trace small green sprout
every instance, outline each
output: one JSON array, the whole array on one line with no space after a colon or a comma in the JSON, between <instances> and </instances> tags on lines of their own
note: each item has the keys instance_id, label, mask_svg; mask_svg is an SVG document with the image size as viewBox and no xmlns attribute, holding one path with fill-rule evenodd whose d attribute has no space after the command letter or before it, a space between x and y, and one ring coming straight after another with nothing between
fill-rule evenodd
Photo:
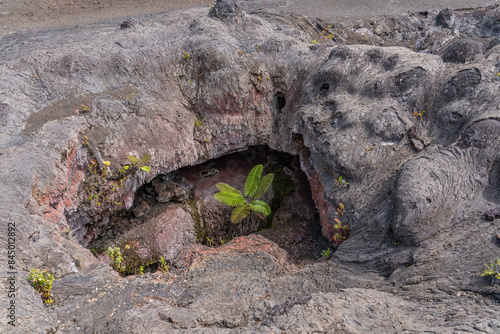
<instances>
[{"instance_id":1,"label":"small green sprout","mask_svg":"<svg viewBox=\"0 0 500 334\"><path fill-rule=\"evenodd\" d=\"M159 263L160 262L159 270L162 272L168 272L169 268L170 268L168 264L167 265L167 261L163 258L165 257L160 257Z\"/></svg>"},{"instance_id":2,"label":"small green sprout","mask_svg":"<svg viewBox=\"0 0 500 334\"><path fill-rule=\"evenodd\" d=\"M139 169L143 172L149 173L151 169L147 166L145 164L149 161L150 157L149 153L145 154L145 156L144 154L140 160L134 156L129 155L127 158L130 161L131 165L125 165L120 171L119 169L119 173L126 170L131 167L139 167Z\"/></svg>"},{"instance_id":3,"label":"small green sprout","mask_svg":"<svg viewBox=\"0 0 500 334\"><path fill-rule=\"evenodd\" d=\"M194 123L196 128L202 127L201 126L205 120L203 119L198 119L196 116L195 119L195 123Z\"/></svg>"},{"instance_id":4,"label":"small green sprout","mask_svg":"<svg viewBox=\"0 0 500 334\"><path fill-rule=\"evenodd\" d=\"M217 244L217 240L214 240L214 238L206 237L207 241L209 247L216 247L220 245L223 245L228 242L228 239L225 239L221 237L219 237L219 244Z\"/></svg>"},{"instance_id":5,"label":"small green sprout","mask_svg":"<svg viewBox=\"0 0 500 334\"><path fill-rule=\"evenodd\" d=\"M490 265L485 264L486 268L482 274L481 277L486 277L491 279L491 284L494 284L500 282L500 259L497 259L496 262L492 261L491 260Z\"/></svg>"},{"instance_id":6,"label":"small green sprout","mask_svg":"<svg viewBox=\"0 0 500 334\"><path fill-rule=\"evenodd\" d=\"M125 269L125 265L123 264L123 260L121 252L119 247L108 247L107 251L106 252L109 257L111 261L110 266L119 272L123 272Z\"/></svg>"},{"instance_id":7,"label":"small green sprout","mask_svg":"<svg viewBox=\"0 0 500 334\"><path fill-rule=\"evenodd\" d=\"M331 255L331 251L330 248L325 249L327 250L322 250L321 252L321 256L327 259L329 259Z\"/></svg>"},{"instance_id":8,"label":"small green sprout","mask_svg":"<svg viewBox=\"0 0 500 334\"><path fill-rule=\"evenodd\" d=\"M47 270L31 269L28 279L32 285L40 294L42 299L45 304L49 304L53 303L52 295L51 291L52 285L54 278L52 274Z\"/></svg>"},{"instance_id":9,"label":"small green sprout","mask_svg":"<svg viewBox=\"0 0 500 334\"><path fill-rule=\"evenodd\" d=\"M213 238L211 238L207 236L206 239L207 237L208 245L209 247L213 247L215 246L215 242L214 242Z\"/></svg>"},{"instance_id":10,"label":"small green sprout","mask_svg":"<svg viewBox=\"0 0 500 334\"><path fill-rule=\"evenodd\" d=\"M344 188L348 186L348 182L344 180L343 176L339 176L337 180L336 178L334 181L336 187L340 187Z\"/></svg>"}]
</instances>

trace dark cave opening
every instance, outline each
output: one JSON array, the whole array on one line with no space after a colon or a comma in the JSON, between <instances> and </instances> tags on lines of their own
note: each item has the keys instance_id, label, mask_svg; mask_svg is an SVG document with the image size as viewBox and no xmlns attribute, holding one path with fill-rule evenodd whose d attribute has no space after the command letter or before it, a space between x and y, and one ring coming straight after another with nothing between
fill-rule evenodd
<instances>
[{"instance_id":1,"label":"dark cave opening","mask_svg":"<svg viewBox=\"0 0 500 334\"><path fill-rule=\"evenodd\" d=\"M130 210L122 210L110 218L110 223L103 233L87 246L97 254L102 254L110 247L127 248L123 254L134 259L135 267L139 265L156 268L159 257L174 261L181 248L190 243L213 247L222 245L237 237L253 234L260 234L287 251L294 262L304 264L323 259L321 251L336 248L328 239L323 237L318 213L313 201L308 180L300 167L299 157L272 150L265 146L255 146L245 150L220 157L198 165L185 167L168 174L159 175L136 191L134 203ZM249 171L257 164L264 164L264 174L274 173L275 177L270 190L262 199L270 205L272 212L266 219L263 215L252 214L240 223L234 224L229 219L232 209L215 200L213 195L218 191L215 185L219 182L224 182L242 191ZM193 238L173 237L167 238L169 242L179 244L156 248L151 246L162 242L158 236L166 232L170 235L182 236L189 232ZM186 220L191 221L191 227L185 225ZM126 246L135 248L135 254Z\"/></svg>"},{"instance_id":2,"label":"dark cave opening","mask_svg":"<svg viewBox=\"0 0 500 334\"><path fill-rule=\"evenodd\" d=\"M279 92L277 92L274 97L274 101L275 109L278 114L282 111L286 104L286 99L283 93Z\"/></svg>"},{"instance_id":3,"label":"dark cave opening","mask_svg":"<svg viewBox=\"0 0 500 334\"><path fill-rule=\"evenodd\" d=\"M324 94L323 95L327 94L330 88L330 84L328 83L324 83L320 88L320 94Z\"/></svg>"}]
</instances>

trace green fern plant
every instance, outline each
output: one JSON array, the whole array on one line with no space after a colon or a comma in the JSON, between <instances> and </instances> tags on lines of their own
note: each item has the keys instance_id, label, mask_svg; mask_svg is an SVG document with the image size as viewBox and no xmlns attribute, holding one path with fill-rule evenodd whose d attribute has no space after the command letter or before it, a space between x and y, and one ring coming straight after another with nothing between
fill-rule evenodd
<instances>
[{"instance_id":1,"label":"green fern plant","mask_svg":"<svg viewBox=\"0 0 500 334\"><path fill-rule=\"evenodd\" d=\"M231 214L231 222L238 223L248 216L252 211L267 216L271 213L271 209L267 203L258 199L266 193L272 184L274 177L273 172L262 177L263 165L259 164L252 168L246 180L244 187L244 195L238 190L225 183L217 183L216 186L218 188L219 192L214 195L215 199L224 204L234 208Z\"/></svg>"},{"instance_id":2,"label":"green fern plant","mask_svg":"<svg viewBox=\"0 0 500 334\"><path fill-rule=\"evenodd\" d=\"M327 259L329 259L331 255L331 251L330 248L325 249L327 250L322 250L321 252L321 256Z\"/></svg>"}]
</instances>

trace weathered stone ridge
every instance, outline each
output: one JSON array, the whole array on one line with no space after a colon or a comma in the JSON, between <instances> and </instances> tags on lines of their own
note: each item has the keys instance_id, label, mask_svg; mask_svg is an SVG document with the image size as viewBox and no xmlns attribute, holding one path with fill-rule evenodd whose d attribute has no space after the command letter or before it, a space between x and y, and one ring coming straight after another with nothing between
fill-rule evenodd
<instances>
[{"instance_id":1,"label":"weathered stone ridge","mask_svg":"<svg viewBox=\"0 0 500 334\"><path fill-rule=\"evenodd\" d=\"M18 327L19 332L125 332L129 333L198 332L216 333L323 332L499 332L499 288L480 277L485 264L498 257L500 245L498 211L500 199L500 122L498 20L499 8L405 14L395 18L378 18L364 25L341 23L329 27L323 22L271 10L247 12L232 1L219 1L213 12L205 8L139 19L128 29L107 25L33 35L11 34L0 39L0 169L2 218L17 225ZM114 172L127 162L127 156L150 156L151 173L131 173L117 193L137 217L146 209L134 206L135 191L158 176L257 145L300 156L300 167L307 176L325 237L333 239L337 204L344 203L352 235L335 251L331 260L299 268L291 263L285 251L259 234L238 238L214 250L195 244L194 218L181 206L153 219L148 229L134 229L145 247L173 261L177 274L121 277L84 247L108 229L118 206L89 204L84 184L90 160L101 166L107 160ZM55 306L47 308L26 279L30 268L45 268L54 273ZM158 184L159 203L186 197L180 189ZM348 181L347 187L334 182L341 177ZM2 321L2 333L13 329ZM1 239L2 249L7 249L7 240ZM182 251L171 244L184 244Z\"/></svg>"}]
</instances>

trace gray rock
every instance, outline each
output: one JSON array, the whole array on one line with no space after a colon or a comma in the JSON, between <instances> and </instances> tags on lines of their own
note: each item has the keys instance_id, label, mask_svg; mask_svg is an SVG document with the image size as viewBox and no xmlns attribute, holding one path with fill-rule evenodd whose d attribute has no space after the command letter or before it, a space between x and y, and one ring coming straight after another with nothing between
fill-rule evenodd
<instances>
[{"instance_id":1,"label":"gray rock","mask_svg":"<svg viewBox=\"0 0 500 334\"><path fill-rule=\"evenodd\" d=\"M444 50L442 54L442 58L444 62L460 63L464 63L468 62L472 60L474 56L482 52L480 44L474 41L470 40L457 40L451 42L448 47Z\"/></svg>"},{"instance_id":2,"label":"gray rock","mask_svg":"<svg viewBox=\"0 0 500 334\"><path fill-rule=\"evenodd\" d=\"M450 8L446 8L439 12L437 16L436 17L436 24L439 26L447 28L452 28L454 24L455 19L455 15L454 11L449 9Z\"/></svg>"},{"instance_id":3,"label":"gray rock","mask_svg":"<svg viewBox=\"0 0 500 334\"><path fill-rule=\"evenodd\" d=\"M233 22L241 16L241 12L235 0L217 0L216 4L211 11L211 15L220 19L227 22Z\"/></svg>"},{"instance_id":4,"label":"gray rock","mask_svg":"<svg viewBox=\"0 0 500 334\"><path fill-rule=\"evenodd\" d=\"M312 48L311 41L319 37L324 23L293 14L260 11L242 14L233 1L217 1L217 18L207 14L206 8L145 18L131 29L103 26L0 37L0 145L2 149L0 183L1 215L7 223L16 223L17 317L20 331L84 333L89 332L165 333L222 332L388 332L499 332L498 291L480 276L485 264L498 257L498 243L491 242L498 231L498 220L482 220L483 213L499 205L498 79L495 72L500 56L495 46L484 56L481 49L498 33L498 8L456 11L454 24L443 15L436 26L436 13L405 14L392 18L376 18L372 22L336 24L332 40L321 40ZM343 222L351 226L351 234L327 261L297 268L281 248L261 236L242 237L215 249L193 246L195 218L179 206L157 215L143 214L144 225L127 230L127 242L140 240L147 254L164 255L172 261L171 272L121 278L84 247L104 233L125 235L118 225L121 210L133 208L135 191L158 175L193 166L258 144L299 156L301 169L306 173L325 237L333 239L337 204L346 204ZM88 165L93 159L101 166L108 160L113 174L103 184L113 184L128 155L140 157L150 153L149 173L134 171L109 196L123 201L123 206L107 200L103 206L89 200ZM39 295L26 281L30 268L50 269L55 275L53 308L44 307ZM172 189L164 187L147 195L163 196L161 201L186 200L186 191ZM239 166L228 166L227 170L201 175L195 182L212 179L231 180ZM212 223L228 215L212 205ZM342 188L333 182L341 175L350 185ZM8 238L0 238L1 249L8 249ZM7 323L1 322L0 331L7 332ZM212 186L203 195L210 199ZM466 37L454 41L454 34ZM425 109L423 116L413 114Z\"/></svg>"}]
</instances>

